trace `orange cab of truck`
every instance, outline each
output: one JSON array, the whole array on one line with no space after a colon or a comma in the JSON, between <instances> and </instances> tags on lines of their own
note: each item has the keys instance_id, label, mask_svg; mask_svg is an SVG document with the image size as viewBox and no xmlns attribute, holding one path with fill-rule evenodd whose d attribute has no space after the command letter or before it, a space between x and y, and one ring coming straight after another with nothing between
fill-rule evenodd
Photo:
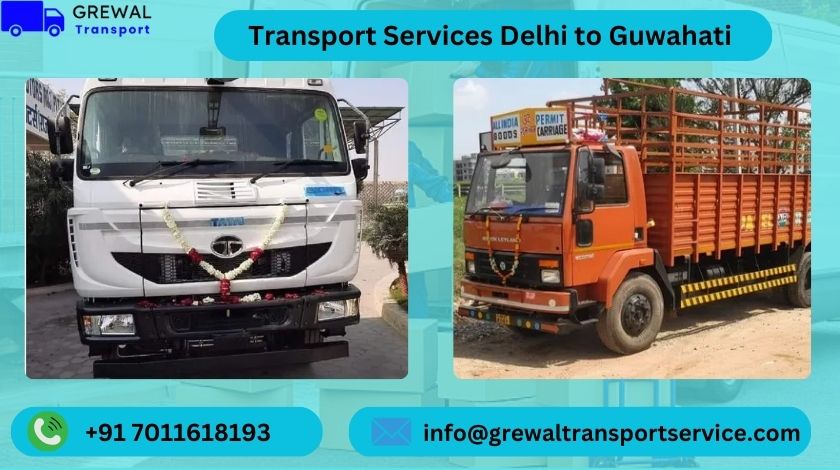
<instances>
[{"instance_id":1,"label":"orange cab of truck","mask_svg":"<svg viewBox=\"0 0 840 470\"><path fill-rule=\"evenodd\" d=\"M559 333L564 325L594 323L605 347L625 355L649 348L659 331L665 315L698 305L771 288L782 289L791 305L810 307L810 110L679 89L633 84L637 91L549 102L547 108L530 108L491 117L492 147L479 154L466 203L463 235L465 272L458 315L499 323L522 333ZM688 95L704 112L683 113L678 106Z\"/></svg>"}]
</instances>

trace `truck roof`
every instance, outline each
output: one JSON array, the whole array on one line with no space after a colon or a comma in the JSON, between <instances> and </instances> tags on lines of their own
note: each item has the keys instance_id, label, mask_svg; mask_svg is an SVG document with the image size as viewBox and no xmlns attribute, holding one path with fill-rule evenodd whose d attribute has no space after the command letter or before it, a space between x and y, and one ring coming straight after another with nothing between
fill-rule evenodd
<instances>
[{"instance_id":1,"label":"truck roof","mask_svg":"<svg viewBox=\"0 0 840 470\"><path fill-rule=\"evenodd\" d=\"M238 78L221 80L230 80L219 86L226 88L254 88L300 90L314 90L333 94L333 89L330 80L326 79L290 78ZM113 87L208 87L207 78L118 78L114 79L90 78L85 81L81 96L98 88ZM318 81L322 84L317 86Z\"/></svg>"}]
</instances>

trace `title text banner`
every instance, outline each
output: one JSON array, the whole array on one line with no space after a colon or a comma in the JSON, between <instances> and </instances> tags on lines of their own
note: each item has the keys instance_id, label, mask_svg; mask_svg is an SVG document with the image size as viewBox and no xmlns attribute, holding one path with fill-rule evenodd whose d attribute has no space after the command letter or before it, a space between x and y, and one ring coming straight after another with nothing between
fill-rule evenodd
<instances>
[{"instance_id":1,"label":"title text banner","mask_svg":"<svg viewBox=\"0 0 840 470\"><path fill-rule=\"evenodd\" d=\"M744 10L628 11L348 11L338 14L333 11L240 11L225 14L216 25L215 40L220 51L230 59L247 61L356 60L533 60L711 61L742 61L753 60L763 55L771 43L771 28L766 19L758 13Z\"/></svg>"}]
</instances>

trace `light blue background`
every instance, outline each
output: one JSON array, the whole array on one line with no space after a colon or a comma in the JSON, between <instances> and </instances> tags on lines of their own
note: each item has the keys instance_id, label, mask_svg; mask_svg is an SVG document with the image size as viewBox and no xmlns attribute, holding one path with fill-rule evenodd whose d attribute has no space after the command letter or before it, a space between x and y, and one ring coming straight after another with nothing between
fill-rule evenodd
<instances>
[{"instance_id":1,"label":"light blue background","mask_svg":"<svg viewBox=\"0 0 840 470\"><path fill-rule=\"evenodd\" d=\"M325 62L239 63L223 57L215 48L214 31L217 20L230 10L254 8L349 9L408 8L451 9L450 1L263 1L206 2L197 0L147 2L152 17L152 37L115 39L78 37L68 32L56 38L30 33L16 39L0 33L0 257L2 284L0 318L0 465L7 467L42 466L219 468L334 467L525 466L587 466L588 459L543 457L494 459L398 458L365 458L350 450L347 432L351 415L364 406L546 406L616 406L618 388L602 381L459 381L452 374L452 203L452 74L465 64L459 61ZM27 77L148 76L245 76L400 77L409 81L410 144L409 149L411 203L409 374L405 380L361 381L328 381L256 380L218 381L130 380L124 381L28 380L24 374L24 146L24 82ZM163 458L30 458L13 449L9 436L13 416L30 405L53 407L74 405L301 406L314 410L323 420L324 436L321 448L306 458L167 459ZM605 62L585 58L578 62L492 62L482 69L489 76L513 76L806 77L813 85L813 166L814 274L813 309L815 321L839 316L833 302L840 277L840 254L832 248L840 223L832 214L840 201L834 188L840 187L836 131L840 126L840 80L836 71L836 58L840 49L840 27L792 14L765 12L773 33L772 45L764 56L751 62ZM840 351L840 332L831 322L814 323L812 375L806 380L749 381L734 406L796 406L805 412L812 423L811 445L800 456L789 458L698 458L702 467L833 467L837 455L840 391L836 360ZM531 8L625 9L690 8L744 9L740 4L720 1L656 2L589 1L565 2L535 0L515 2L487 1L456 2L460 8L492 9ZM671 386L667 381L627 381L625 406L652 406L655 396L669 403ZM710 414L723 414L726 410L710 409ZM75 22L67 8L68 26Z\"/></svg>"}]
</instances>

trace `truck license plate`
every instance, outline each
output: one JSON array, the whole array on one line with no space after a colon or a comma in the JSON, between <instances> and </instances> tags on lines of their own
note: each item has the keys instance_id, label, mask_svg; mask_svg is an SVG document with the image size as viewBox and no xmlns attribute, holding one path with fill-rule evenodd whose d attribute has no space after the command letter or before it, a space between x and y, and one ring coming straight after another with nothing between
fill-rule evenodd
<instances>
[{"instance_id":1,"label":"truck license plate","mask_svg":"<svg viewBox=\"0 0 840 470\"><path fill-rule=\"evenodd\" d=\"M496 323L502 325L506 326L510 326L511 324L511 319L509 315L503 314L495 314L494 318Z\"/></svg>"}]
</instances>

